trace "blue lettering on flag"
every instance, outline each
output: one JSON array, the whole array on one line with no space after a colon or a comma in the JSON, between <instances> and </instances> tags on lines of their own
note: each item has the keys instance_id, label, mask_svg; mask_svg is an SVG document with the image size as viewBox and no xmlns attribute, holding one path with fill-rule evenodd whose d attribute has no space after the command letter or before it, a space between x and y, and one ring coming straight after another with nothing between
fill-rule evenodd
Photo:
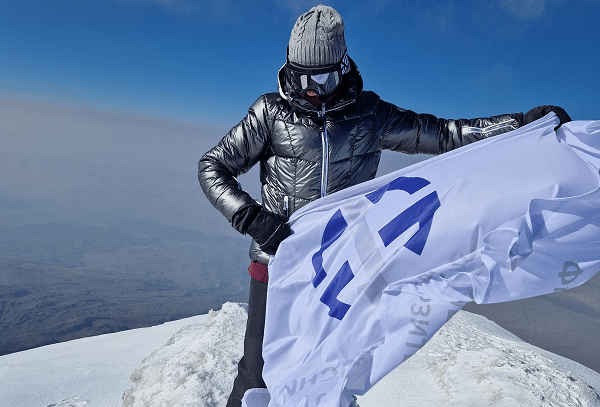
<instances>
[{"instance_id":1,"label":"blue lettering on flag","mask_svg":"<svg viewBox=\"0 0 600 407\"><path fill-rule=\"evenodd\" d=\"M430 231L435 211L440 207L440 201L435 190L402 212L378 231L385 247L387 247L414 224L419 223L419 229L403 246L417 255L421 255ZM327 274L323 266L323 252L341 237L348 227L347 223L340 209L338 209L329 220L324 230L320 249L313 255L312 260L313 267L316 273L312 283L315 288L324 280ZM354 277L353 272L347 260L340 268L321 296L320 301L329 307L329 316L341 320L351 306L336 299L339 294ZM374 204L378 203L387 191L399 190L407 192L412 195L431 183L427 180L417 177L401 177L364 196Z\"/></svg>"},{"instance_id":2,"label":"blue lettering on flag","mask_svg":"<svg viewBox=\"0 0 600 407\"><path fill-rule=\"evenodd\" d=\"M338 295L342 290L354 277L354 275L348 261L346 261L336 274L319 300L330 308L328 315L340 320L343 318L350 307L350 305L342 302L337 299Z\"/></svg>"},{"instance_id":3,"label":"blue lettering on flag","mask_svg":"<svg viewBox=\"0 0 600 407\"><path fill-rule=\"evenodd\" d=\"M418 222L419 224L419 230L406 242L404 246L416 254L421 255L428 236L430 231L434 213L440 206L440 202L436 192L434 191L414 204L394 218L389 223L379 230L379 234L386 248L397 238L411 226Z\"/></svg>"},{"instance_id":4,"label":"blue lettering on flag","mask_svg":"<svg viewBox=\"0 0 600 407\"><path fill-rule=\"evenodd\" d=\"M321 248L312 256L312 263L315 270L316 274L313 280L313 286L316 288L323 280L327 275L322 265L323 261L323 252L341 236L346 229L348 225L341 212L342 211L338 209L330 219L327 224L324 231L321 244Z\"/></svg>"},{"instance_id":5,"label":"blue lettering on flag","mask_svg":"<svg viewBox=\"0 0 600 407\"><path fill-rule=\"evenodd\" d=\"M440 206L440 202L437 194L435 191L401 213L380 230L379 234L383 242L385 247L387 247L411 226L418 222L419 224L419 229L404 246L420 256L429 234L434 213ZM366 195L366 198L375 204L381 199L385 192L393 190L401 190L407 192L412 195L431 183L421 177L399 177L375 191Z\"/></svg>"},{"instance_id":6,"label":"blue lettering on flag","mask_svg":"<svg viewBox=\"0 0 600 407\"><path fill-rule=\"evenodd\" d=\"M394 190L401 190L407 192L411 195L418 191L424 187L430 184L430 182L422 178L416 177L400 177L385 185L373 192L366 195L366 198L370 200L374 205L378 202L387 191Z\"/></svg>"}]
</instances>

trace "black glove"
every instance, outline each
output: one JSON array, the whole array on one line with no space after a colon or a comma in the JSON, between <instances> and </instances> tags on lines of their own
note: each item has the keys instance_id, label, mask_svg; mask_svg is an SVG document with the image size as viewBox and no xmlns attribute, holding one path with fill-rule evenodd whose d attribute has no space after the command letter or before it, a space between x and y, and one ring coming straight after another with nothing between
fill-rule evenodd
<instances>
[{"instance_id":1,"label":"black glove","mask_svg":"<svg viewBox=\"0 0 600 407\"><path fill-rule=\"evenodd\" d=\"M284 239L290 235L291 231L290 227L286 224L286 219L264 209L260 206L251 206L243 209L234 215L232 222L233 227L240 232L249 234L258 244L263 251L274 256L279 245Z\"/></svg>"},{"instance_id":2,"label":"black glove","mask_svg":"<svg viewBox=\"0 0 600 407\"><path fill-rule=\"evenodd\" d=\"M571 121L571 119L567 112L563 109L561 107L549 105L542 105L534 108L524 114L523 120L525 125L530 123L543 117L550 112L554 112L558 117L560 121L559 125L555 127L555 130L563 124Z\"/></svg>"}]
</instances>

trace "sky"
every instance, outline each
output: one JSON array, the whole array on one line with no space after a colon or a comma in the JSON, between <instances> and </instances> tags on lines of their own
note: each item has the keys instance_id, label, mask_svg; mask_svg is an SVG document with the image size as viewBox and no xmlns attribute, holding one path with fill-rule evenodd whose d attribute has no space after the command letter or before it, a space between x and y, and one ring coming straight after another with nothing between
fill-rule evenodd
<instances>
[{"instance_id":1,"label":"sky","mask_svg":"<svg viewBox=\"0 0 600 407\"><path fill-rule=\"evenodd\" d=\"M60 105L75 106L227 127L237 123L260 94L276 91L276 73L285 61L285 51L295 18L320 2L305 0L122 0L76 1L2 0L0 19L0 104L19 98ZM337 9L345 21L347 50L360 69L366 89L375 91L384 99L403 108L447 118L468 118L530 110L539 104L561 105L576 120L600 119L600 82L596 73L600 62L600 0L491 0L405 1L375 0L367 2L332 0L324 3Z\"/></svg>"}]
</instances>

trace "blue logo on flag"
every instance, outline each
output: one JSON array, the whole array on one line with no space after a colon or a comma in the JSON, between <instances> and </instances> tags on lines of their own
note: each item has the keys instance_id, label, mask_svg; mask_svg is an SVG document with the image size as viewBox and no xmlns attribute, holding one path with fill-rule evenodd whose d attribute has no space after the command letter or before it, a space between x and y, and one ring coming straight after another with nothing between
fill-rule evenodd
<instances>
[{"instance_id":1,"label":"blue logo on flag","mask_svg":"<svg viewBox=\"0 0 600 407\"><path fill-rule=\"evenodd\" d=\"M403 233L415 224L419 223L419 229L403 246L417 255L421 255L427 240L431 227L434 213L441 206L437 193L434 191L403 211L377 232L386 248ZM339 208L332 216L325 227L320 248L312 257L312 263L316 274L312 282L315 289L328 275L323 266L323 252L341 237L348 227L348 223ZM342 290L353 278L354 274L347 260L340 268L319 300L330 308L329 315L340 320L344 317L351 305L338 301L337 296ZM407 192L411 195L430 184L427 180L417 177L399 177L375 191L364 196L373 204L377 204L387 191L399 190Z\"/></svg>"}]
</instances>

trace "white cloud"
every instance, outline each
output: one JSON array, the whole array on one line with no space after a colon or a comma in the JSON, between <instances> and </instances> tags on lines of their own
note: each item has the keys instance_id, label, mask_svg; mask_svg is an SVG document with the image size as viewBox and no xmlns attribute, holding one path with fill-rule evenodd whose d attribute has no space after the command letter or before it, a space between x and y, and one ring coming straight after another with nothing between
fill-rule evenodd
<instances>
[{"instance_id":1,"label":"white cloud","mask_svg":"<svg viewBox=\"0 0 600 407\"><path fill-rule=\"evenodd\" d=\"M509 84L514 81L516 75L512 66L503 63L499 63L490 67L486 70L480 73L477 77L478 81L482 84L486 86L494 85L499 86L504 86Z\"/></svg>"},{"instance_id":2,"label":"white cloud","mask_svg":"<svg viewBox=\"0 0 600 407\"><path fill-rule=\"evenodd\" d=\"M546 9L546 0L500 0L500 4L504 9L518 18L523 19L539 18L543 15Z\"/></svg>"},{"instance_id":3,"label":"white cloud","mask_svg":"<svg viewBox=\"0 0 600 407\"><path fill-rule=\"evenodd\" d=\"M545 13L553 8L566 2L566 0L499 0L499 5L505 10L516 17L523 20L540 18L545 15ZM588 0L587 4L600 4L599 0Z\"/></svg>"},{"instance_id":4,"label":"white cloud","mask_svg":"<svg viewBox=\"0 0 600 407\"><path fill-rule=\"evenodd\" d=\"M274 0L274 4L281 9L286 9L293 13L294 17L297 17L311 9L311 8L323 3L327 3L325 5L336 8L330 2L326 2L317 0L298 0L294 1L286 0Z\"/></svg>"},{"instance_id":5,"label":"white cloud","mask_svg":"<svg viewBox=\"0 0 600 407\"><path fill-rule=\"evenodd\" d=\"M150 0L160 4L166 8L170 11L179 14L193 14L200 10L201 6L200 2L192 0Z\"/></svg>"},{"instance_id":6,"label":"white cloud","mask_svg":"<svg viewBox=\"0 0 600 407\"><path fill-rule=\"evenodd\" d=\"M452 26L456 24L456 18L455 7L452 2L445 3L433 6L428 6L419 17L422 21L431 26L435 27L442 32L447 32Z\"/></svg>"},{"instance_id":7,"label":"white cloud","mask_svg":"<svg viewBox=\"0 0 600 407\"><path fill-rule=\"evenodd\" d=\"M264 9L268 13L270 8L275 7L279 9L288 10L295 18L313 7L323 3L332 6L332 5L322 0L298 0L294 1L286 0L269 0L271 1L247 0L128 0L131 1L141 1L157 3L161 5L169 11L178 14L195 14L201 12L211 17L223 20L236 21L244 17L244 10L253 5Z\"/></svg>"}]
</instances>

